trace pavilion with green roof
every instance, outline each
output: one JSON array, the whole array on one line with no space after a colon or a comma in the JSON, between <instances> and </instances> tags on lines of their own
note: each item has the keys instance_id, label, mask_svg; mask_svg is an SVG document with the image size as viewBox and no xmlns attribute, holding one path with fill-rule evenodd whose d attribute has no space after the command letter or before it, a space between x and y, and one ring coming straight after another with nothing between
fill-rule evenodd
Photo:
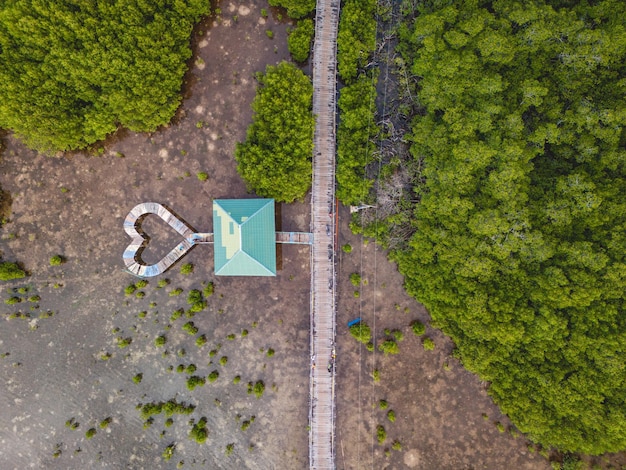
<instances>
[{"instance_id":1,"label":"pavilion with green roof","mask_svg":"<svg viewBox=\"0 0 626 470\"><path fill-rule=\"evenodd\" d=\"M276 240L274 199L215 199L213 203L214 247L214 262L216 275L238 276L276 276Z\"/></svg>"}]
</instances>

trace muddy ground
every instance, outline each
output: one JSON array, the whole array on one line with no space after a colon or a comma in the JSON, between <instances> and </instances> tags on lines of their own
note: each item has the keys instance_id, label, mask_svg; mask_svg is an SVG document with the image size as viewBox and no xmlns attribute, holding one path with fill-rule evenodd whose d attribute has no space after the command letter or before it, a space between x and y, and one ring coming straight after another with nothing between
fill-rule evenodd
<instances>
[{"instance_id":1,"label":"muddy ground","mask_svg":"<svg viewBox=\"0 0 626 470\"><path fill-rule=\"evenodd\" d=\"M243 139L251 117L250 105L255 89L254 73L287 57L285 24L275 15L262 19L265 1L220 2L221 14L198 27L194 42L197 56L188 79L186 98L173 124L150 135L121 131L104 146L101 156L79 154L54 159L32 152L8 135L0 166L0 185L13 196L11 220L3 227L0 248L5 259L20 260L32 275L25 280L6 283L0 298L20 297L21 304L1 306L4 321L0 330L0 368L3 384L0 401L0 469L49 468L53 469L120 468L302 469L308 467L309 247L284 246L280 253L277 278L231 278L214 276L211 246L197 246L183 261L194 263L194 274L183 276L176 267L164 276L171 283L159 289L155 278L142 290L146 297L126 296L123 288L137 280L124 272L121 255L128 241L121 224L131 207L146 200L165 203L198 231L212 231L211 199L249 197L233 159L235 143ZM430 327L426 334L436 342L435 351L425 351L407 326L417 318L428 324L428 313L402 291L402 279L380 249L349 233L347 209L341 208L340 242L354 246L352 254L340 253L337 355L337 469L548 469L545 458L529 451L526 440L507 431L510 425L487 396L485 386L450 357L452 342ZM375 328L375 338L382 339L385 328L402 330L404 336L398 357L369 352L347 334L346 322L359 315ZM167 428L163 414L147 426L135 406L172 399L197 406L191 415L173 415L174 424ZM156 218L147 218L143 227L153 238L143 257L153 262L178 242L175 234ZM191 289L201 289L210 280L216 285L206 310L190 318L170 319L174 310L188 308L186 297ZM306 201L277 208L282 230L309 230L309 205ZM189 374L175 372L180 364L197 366L196 376L218 370L218 380L191 391L185 385ZM206 416L209 436L204 446L188 439L191 418L196 421ZM362 269L366 282L355 299L348 275ZM247 393L247 382L264 381L266 392L258 399ZM379 400L386 399L397 418L392 424L378 405ZM376 425L383 424L389 437L381 446L375 440ZM171 443L177 446L169 463L160 456ZM66 258L62 266L49 266L49 258L58 254ZM189 336L181 327L192 320L199 332ZM153 341L161 334L168 338L160 349ZM118 339L132 338L130 345L120 349ZM199 348L195 341L204 334L208 342ZM195 175L205 171L210 177L202 183ZM380 370L380 382L372 381L372 370ZM98 432L91 440L84 434L92 427ZM390 449L394 440L401 442L401 450ZM176 287L184 290L180 296L169 295ZM232 455L226 455L226 445L234 444ZM144 376L139 384L132 382L137 373ZM20 312L29 318L10 318ZM105 430L99 423L111 419Z\"/></svg>"}]
</instances>

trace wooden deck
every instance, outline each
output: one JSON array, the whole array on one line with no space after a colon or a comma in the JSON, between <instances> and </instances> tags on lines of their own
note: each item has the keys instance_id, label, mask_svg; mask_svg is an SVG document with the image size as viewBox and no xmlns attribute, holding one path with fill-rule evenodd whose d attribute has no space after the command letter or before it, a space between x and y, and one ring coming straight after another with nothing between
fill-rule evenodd
<instances>
[{"instance_id":1,"label":"wooden deck","mask_svg":"<svg viewBox=\"0 0 626 470\"><path fill-rule=\"evenodd\" d=\"M124 220L124 230L133 240L124 251L123 257L127 270L134 275L141 277L152 277L162 274L187 253L192 248L197 244L213 242L213 233L196 233L193 228L181 220L164 206L158 203L148 202L139 204L132 209ZM141 230L141 222L143 217L148 214L153 214L158 216L183 237L182 241L157 263L152 265L147 265L141 262L141 253L145 247L146 243Z\"/></svg>"},{"instance_id":2,"label":"wooden deck","mask_svg":"<svg viewBox=\"0 0 626 470\"><path fill-rule=\"evenodd\" d=\"M335 414L334 391L335 291L335 195L335 181L336 43L340 0L317 0L315 37L313 55L313 111L316 116L314 140L311 232L313 236L311 270L311 339L309 464L311 469L335 469L335 441L334 430Z\"/></svg>"},{"instance_id":3,"label":"wooden deck","mask_svg":"<svg viewBox=\"0 0 626 470\"><path fill-rule=\"evenodd\" d=\"M313 241L313 234L306 232L276 232L276 242L286 244L302 244L311 245Z\"/></svg>"}]
</instances>

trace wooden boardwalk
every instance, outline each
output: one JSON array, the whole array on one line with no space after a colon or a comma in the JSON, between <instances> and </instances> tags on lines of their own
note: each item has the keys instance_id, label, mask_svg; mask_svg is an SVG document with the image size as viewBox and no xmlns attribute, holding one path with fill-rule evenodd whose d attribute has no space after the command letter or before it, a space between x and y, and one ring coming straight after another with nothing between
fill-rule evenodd
<instances>
[{"instance_id":1,"label":"wooden boardwalk","mask_svg":"<svg viewBox=\"0 0 626 470\"><path fill-rule=\"evenodd\" d=\"M313 111L316 117L314 140L311 231L313 235L311 269L311 338L309 464L311 469L335 469L334 427L335 417L334 390L335 292L335 198L334 194L335 184L336 90L336 44L340 0L317 0L316 11L316 25L313 55Z\"/></svg>"}]
</instances>

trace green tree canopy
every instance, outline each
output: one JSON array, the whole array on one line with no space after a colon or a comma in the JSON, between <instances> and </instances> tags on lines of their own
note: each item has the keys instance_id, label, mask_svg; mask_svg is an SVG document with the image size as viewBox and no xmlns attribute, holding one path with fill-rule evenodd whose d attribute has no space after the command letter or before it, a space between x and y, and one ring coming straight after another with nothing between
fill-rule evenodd
<instances>
[{"instance_id":1,"label":"green tree canopy","mask_svg":"<svg viewBox=\"0 0 626 470\"><path fill-rule=\"evenodd\" d=\"M312 85L309 78L292 64L283 61L276 66L267 66L265 74L256 74L259 85L252 107L255 114L252 123L248 129L246 141L238 144L235 152L239 172L246 182L249 188L254 190L259 196L274 198L278 201L291 202L304 196L311 186L314 119L312 112Z\"/></svg>"},{"instance_id":2,"label":"green tree canopy","mask_svg":"<svg viewBox=\"0 0 626 470\"><path fill-rule=\"evenodd\" d=\"M75 0L52 2L45 0L14 0L0 9L0 126L12 130L29 145L40 150L65 150L81 148L102 139L121 125L135 131L152 131L169 121L180 103L180 92L186 67L185 61L190 57L189 38L193 25L209 8L209 2L201 0L118 0L106 2Z\"/></svg>"},{"instance_id":3,"label":"green tree canopy","mask_svg":"<svg viewBox=\"0 0 626 470\"><path fill-rule=\"evenodd\" d=\"M408 250L393 254L405 276L407 290L427 306L436 324L453 337L464 365L490 383L490 394L519 428L544 445L593 454L626 449L626 370L623 359L626 349L626 317L623 304L626 287L626 181L623 169L626 161L626 73L623 65L626 58L626 3L620 0L592 2L499 0L454 2L432 1L402 34L404 54L421 80L419 98L426 112L414 120L412 154L424 162L425 187L417 188L422 201L416 206L415 232Z\"/></svg>"},{"instance_id":4,"label":"green tree canopy","mask_svg":"<svg viewBox=\"0 0 626 470\"><path fill-rule=\"evenodd\" d=\"M314 10L316 5L316 0L269 0L269 4L272 6L276 6L283 7L287 10L287 13L290 18L302 18L306 16Z\"/></svg>"}]
</instances>

